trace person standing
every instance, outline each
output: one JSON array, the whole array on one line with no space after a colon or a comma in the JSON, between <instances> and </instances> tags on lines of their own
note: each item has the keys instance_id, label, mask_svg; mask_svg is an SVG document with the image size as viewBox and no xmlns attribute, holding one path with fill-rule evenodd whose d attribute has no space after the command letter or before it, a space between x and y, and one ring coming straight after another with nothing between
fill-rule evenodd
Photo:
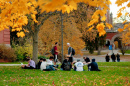
<instances>
[{"instance_id":1,"label":"person standing","mask_svg":"<svg viewBox=\"0 0 130 86\"><path fill-rule=\"evenodd\" d=\"M109 62L110 59L108 54L107 53L105 60L106 58L106 62Z\"/></svg>"},{"instance_id":2,"label":"person standing","mask_svg":"<svg viewBox=\"0 0 130 86\"><path fill-rule=\"evenodd\" d=\"M112 62L115 62L116 58L114 54L114 52L111 56Z\"/></svg>"},{"instance_id":3,"label":"person standing","mask_svg":"<svg viewBox=\"0 0 130 86\"><path fill-rule=\"evenodd\" d=\"M58 60L58 54L59 52L57 46L58 46L58 42L56 42L54 48L54 65L56 65L56 63Z\"/></svg>"},{"instance_id":4,"label":"person standing","mask_svg":"<svg viewBox=\"0 0 130 86\"><path fill-rule=\"evenodd\" d=\"M68 48L68 52L69 60L71 63L72 66L73 64L73 60L72 49L73 49L70 45L70 43L67 43Z\"/></svg>"},{"instance_id":5,"label":"person standing","mask_svg":"<svg viewBox=\"0 0 130 86\"><path fill-rule=\"evenodd\" d=\"M117 59L117 62L120 62L120 56L117 52L117 57L116 55Z\"/></svg>"}]
</instances>

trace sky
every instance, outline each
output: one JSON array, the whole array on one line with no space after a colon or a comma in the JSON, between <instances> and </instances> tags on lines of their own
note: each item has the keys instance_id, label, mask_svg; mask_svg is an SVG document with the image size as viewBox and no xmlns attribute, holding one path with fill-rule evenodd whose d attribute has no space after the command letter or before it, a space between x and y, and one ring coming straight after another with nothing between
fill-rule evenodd
<instances>
[{"instance_id":1,"label":"sky","mask_svg":"<svg viewBox=\"0 0 130 86\"><path fill-rule=\"evenodd\" d=\"M114 13L113 14L113 18L117 16L116 13L117 15L117 11L122 7L117 7L116 3L115 5L116 0L110 0L112 4L110 6L110 12ZM122 6L126 6L126 3L122 5Z\"/></svg>"}]
</instances>

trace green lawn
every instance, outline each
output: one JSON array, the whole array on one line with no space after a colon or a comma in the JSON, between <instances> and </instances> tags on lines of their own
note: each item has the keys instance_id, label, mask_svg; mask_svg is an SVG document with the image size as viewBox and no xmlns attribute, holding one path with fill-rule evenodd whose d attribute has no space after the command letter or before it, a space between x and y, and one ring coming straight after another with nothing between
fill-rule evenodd
<instances>
[{"instance_id":1,"label":"green lawn","mask_svg":"<svg viewBox=\"0 0 130 86\"><path fill-rule=\"evenodd\" d=\"M99 72L95 71L85 71L81 72L71 71L60 71L62 70L54 71L46 71L36 70L20 69L22 68L15 66L17 67L6 67L0 66L0 86L24 86L22 85L29 86L64 86L99 86L105 86L103 85L112 86L130 86L130 64L129 62L125 62L115 63L111 62L109 63L101 62L97 64L100 66L99 69L103 70ZM86 65L85 68L86 69L87 69Z\"/></svg>"},{"instance_id":2,"label":"green lawn","mask_svg":"<svg viewBox=\"0 0 130 86\"><path fill-rule=\"evenodd\" d=\"M128 50L124 53L126 53L130 54L130 50Z\"/></svg>"}]
</instances>

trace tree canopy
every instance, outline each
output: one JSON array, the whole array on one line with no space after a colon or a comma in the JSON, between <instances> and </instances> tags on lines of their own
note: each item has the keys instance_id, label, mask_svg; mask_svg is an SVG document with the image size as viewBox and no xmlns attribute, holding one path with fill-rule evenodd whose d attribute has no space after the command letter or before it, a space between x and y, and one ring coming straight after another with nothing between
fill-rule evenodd
<instances>
[{"instance_id":1,"label":"tree canopy","mask_svg":"<svg viewBox=\"0 0 130 86\"><path fill-rule=\"evenodd\" d=\"M6 28L13 27L12 31L18 30L16 31L18 31L17 35L20 37L21 37L25 36L24 31L27 31L21 26L29 24L28 23L28 17L25 15L30 14L34 22L39 24L42 23L37 20L39 19L36 19L36 14L39 13L47 12L62 11L62 13L66 13L64 12L70 13L70 11L75 10L77 10L77 3L83 2L89 5L90 6L97 7L98 10L96 10L92 17L91 21L88 24L88 25L92 30L93 28L93 24L97 23L98 21L98 15L101 15L102 19L102 21L105 21L106 19L105 15L109 9L109 5L111 4L110 0L1 0L0 3L0 30L2 30ZM104 27L101 23L97 28L99 32L99 35L104 35L105 33ZM41 10L36 10L38 8Z\"/></svg>"}]
</instances>

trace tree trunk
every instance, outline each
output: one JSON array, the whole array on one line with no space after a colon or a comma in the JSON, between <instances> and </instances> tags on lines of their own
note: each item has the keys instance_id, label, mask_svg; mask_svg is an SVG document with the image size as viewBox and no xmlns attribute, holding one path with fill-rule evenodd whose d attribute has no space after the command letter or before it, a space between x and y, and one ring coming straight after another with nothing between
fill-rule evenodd
<instances>
[{"instance_id":1,"label":"tree trunk","mask_svg":"<svg viewBox=\"0 0 130 86\"><path fill-rule=\"evenodd\" d=\"M40 31L36 30L34 33L33 38L33 55L32 59L34 60L37 65L38 61L38 32Z\"/></svg>"},{"instance_id":2,"label":"tree trunk","mask_svg":"<svg viewBox=\"0 0 130 86\"><path fill-rule=\"evenodd\" d=\"M101 46L99 46L98 49L98 55L101 55Z\"/></svg>"}]
</instances>

